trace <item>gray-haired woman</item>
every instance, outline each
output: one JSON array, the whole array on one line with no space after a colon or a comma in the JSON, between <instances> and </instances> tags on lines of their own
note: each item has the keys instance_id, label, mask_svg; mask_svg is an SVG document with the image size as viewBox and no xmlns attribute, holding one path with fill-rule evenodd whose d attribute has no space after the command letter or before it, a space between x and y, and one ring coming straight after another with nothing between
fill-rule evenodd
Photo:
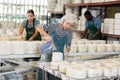
<instances>
[{"instance_id":1,"label":"gray-haired woman","mask_svg":"<svg viewBox=\"0 0 120 80\"><path fill-rule=\"evenodd\" d=\"M60 23L52 24L47 25L49 26L44 26L43 28L39 26L35 28L48 39L51 39L52 38L54 45L56 50L55 51L64 53L64 55L66 55L70 50L71 43L72 37L72 30L71 29L75 28L77 23L78 23L78 21L75 15L71 14L68 14L66 15L61 18L61 22ZM44 61L48 61L47 62L51 60L49 59L50 60L45 59L43 61L43 58L41 58L43 62ZM64 48L65 44L66 46L65 52L64 52Z\"/></svg>"},{"instance_id":2,"label":"gray-haired woman","mask_svg":"<svg viewBox=\"0 0 120 80\"><path fill-rule=\"evenodd\" d=\"M61 22L59 23L50 24L47 26L43 26L43 29L41 26L37 26L36 28L39 32L45 36L47 40L51 40L52 38L53 42L53 43L55 47L55 51L64 53L65 54L63 55L67 55L68 52L69 54L71 44L72 36L72 29L73 29L75 28L77 23L78 23L78 21L75 15L71 14L66 14L68 15L64 15L61 19ZM52 51L51 54L42 54L41 56L41 60L39 61L45 62L49 62L51 61L51 57ZM48 79L50 80L54 80L55 78L53 77L51 78ZM65 52L64 52L64 48L65 44L66 46ZM41 69L39 75L39 78L41 74L42 76L41 71ZM38 80L42 80L40 77ZM50 75L49 77L51 77Z\"/></svg>"}]
</instances>

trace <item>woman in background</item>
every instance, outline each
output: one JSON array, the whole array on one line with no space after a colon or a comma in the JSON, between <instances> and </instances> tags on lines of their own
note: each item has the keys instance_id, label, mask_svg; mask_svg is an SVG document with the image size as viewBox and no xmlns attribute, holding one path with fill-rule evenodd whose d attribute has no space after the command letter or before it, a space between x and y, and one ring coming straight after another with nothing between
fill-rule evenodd
<instances>
[{"instance_id":1,"label":"woman in background","mask_svg":"<svg viewBox=\"0 0 120 80\"><path fill-rule=\"evenodd\" d=\"M35 27L39 25L40 25L40 24L39 20L35 19L34 11L32 10L28 10L27 13L27 19L23 21L20 27L19 32L19 40L24 40L24 37L22 36L24 29L26 31L26 35L25 39L26 41L30 41L41 40L41 36L39 32L37 31ZM27 62L31 59L36 61L37 59L37 61L41 58L39 57L35 57L33 58L24 58L24 61L28 61Z\"/></svg>"},{"instance_id":2,"label":"woman in background","mask_svg":"<svg viewBox=\"0 0 120 80\"><path fill-rule=\"evenodd\" d=\"M34 11L32 10L28 10L27 13L27 19L23 21L20 27L19 32L19 40L23 40L24 38L22 35L25 28L26 34L25 40L30 41L37 40L41 40L41 36L38 31L37 31L35 27L39 25L40 24L39 20L35 19Z\"/></svg>"}]
</instances>

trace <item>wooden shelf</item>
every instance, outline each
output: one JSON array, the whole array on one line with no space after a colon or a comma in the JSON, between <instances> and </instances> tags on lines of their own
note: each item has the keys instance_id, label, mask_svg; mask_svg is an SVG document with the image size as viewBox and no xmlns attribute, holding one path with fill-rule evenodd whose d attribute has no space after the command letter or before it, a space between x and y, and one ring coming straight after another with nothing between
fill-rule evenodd
<instances>
[{"instance_id":1,"label":"wooden shelf","mask_svg":"<svg viewBox=\"0 0 120 80\"><path fill-rule=\"evenodd\" d=\"M66 4L64 5L70 7L83 6L83 7L88 6L95 7L96 5L96 7L100 6L104 6L115 5L120 5L120 1L111 1L109 2L102 2L90 3L83 3L71 4Z\"/></svg>"},{"instance_id":2,"label":"wooden shelf","mask_svg":"<svg viewBox=\"0 0 120 80\"><path fill-rule=\"evenodd\" d=\"M40 54L3 54L5 55L0 55L0 59L9 58L27 58L30 57L28 58L33 57L40 57Z\"/></svg>"},{"instance_id":3,"label":"wooden shelf","mask_svg":"<svg viewBox=\"0 0 120 80\"><path fill-rule=\"evenodd\" d=\"M120 38L120 35L114 34L108 34L104 33L102 34L106 37L113 38ZM72 31L75 32L80 33L80 34L84 32L85 31L76 30Z\"/></svg>"},{"instance_id":4,"label":"wooden shelf","mask_svg":"<svg viewBox=\"0 0 120 80\"><path fill-rule=\"evenodd\" d=\"M81 34L85 32L80 30L79 30L75 30L72 32L76 32Z\"/></svg>"},{"instance_id":5,"label":"wooden shelf","mask_svg":"<svg viewBox=\"0 0 120 80\"><path fill-rule=\"evenodd\" d=\"M102 34L106 37L115 38L120 38L120 35L112 34L108 34L104 33Z\"/></svg>"},{"instance_id":6,"label":"wooden shelf","mask_svg":"<svg viewBox=\"0 0 120 80\"><path fill-rule=\"evenodd\" d=\"M52 11L54 12L48 11L49 13L54 14L63 14L63 12L56 12Z\"/></svg>"},{"instance_id":7,"label":"wooden shelf","mask_svg":"<svg viewBox=\"0 0 120 80\"><path fill-rule=\"evenodd\" d=\"M120 6L120 0L116 0L116 1L103 2L89 3L83 3L69 4L65 4L64 7L78 7L76 6L83 7L89 7L87 6L92 7L100 7L104 6L102 7L109 6ZM110 38L120 38L120 34L116 35L117 34L109 34L103 33L104 36ZM79 30L74 30L74 32L77 32L81 34L84 32Z\"/></svg>"}]
</instances>

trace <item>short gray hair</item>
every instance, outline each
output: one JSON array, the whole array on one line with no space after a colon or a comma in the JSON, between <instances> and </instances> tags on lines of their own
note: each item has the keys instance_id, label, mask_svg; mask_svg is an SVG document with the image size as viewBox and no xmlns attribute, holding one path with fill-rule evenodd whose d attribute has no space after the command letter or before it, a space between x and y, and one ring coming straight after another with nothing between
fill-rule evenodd
<instances>
[{"instance_id":1,"label":"short gray hair","mask_svg":"<svg viewBox=\"0 0 120 80\"><path fill-rule=\"evenodd\" d=\"M76 15L72 14L67 14L65 15L61 18L61 19L60 23L64 23L62 22L67 21L74 24L75 25L72 27L77 27L78 23L78 20Z\"/></svg>"}]
</instances>

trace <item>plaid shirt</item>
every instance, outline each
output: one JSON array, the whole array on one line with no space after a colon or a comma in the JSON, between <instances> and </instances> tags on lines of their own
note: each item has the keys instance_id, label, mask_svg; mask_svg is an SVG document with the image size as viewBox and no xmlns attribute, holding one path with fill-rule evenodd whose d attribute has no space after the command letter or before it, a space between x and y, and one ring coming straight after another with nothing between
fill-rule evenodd
<instances>
[{"instance_id":1,"label":"plaid shirt","mask_svg":"<svg viewBox=\"0 0 120 80\"><path fill-rule=\"evenodd\" d=\"M43 28L47 33L51 35L55 30L56 32L58 37L60 38L64 36L67 36L67 40L66 45L67 48L70 48L71 44L72 36L72 31L70 29L66 30L62 30L64 29L60 26L62 25L58 23L54 24L49 24L48 26L46 25L43 26Z\"/></svg>"}]
</instances>

